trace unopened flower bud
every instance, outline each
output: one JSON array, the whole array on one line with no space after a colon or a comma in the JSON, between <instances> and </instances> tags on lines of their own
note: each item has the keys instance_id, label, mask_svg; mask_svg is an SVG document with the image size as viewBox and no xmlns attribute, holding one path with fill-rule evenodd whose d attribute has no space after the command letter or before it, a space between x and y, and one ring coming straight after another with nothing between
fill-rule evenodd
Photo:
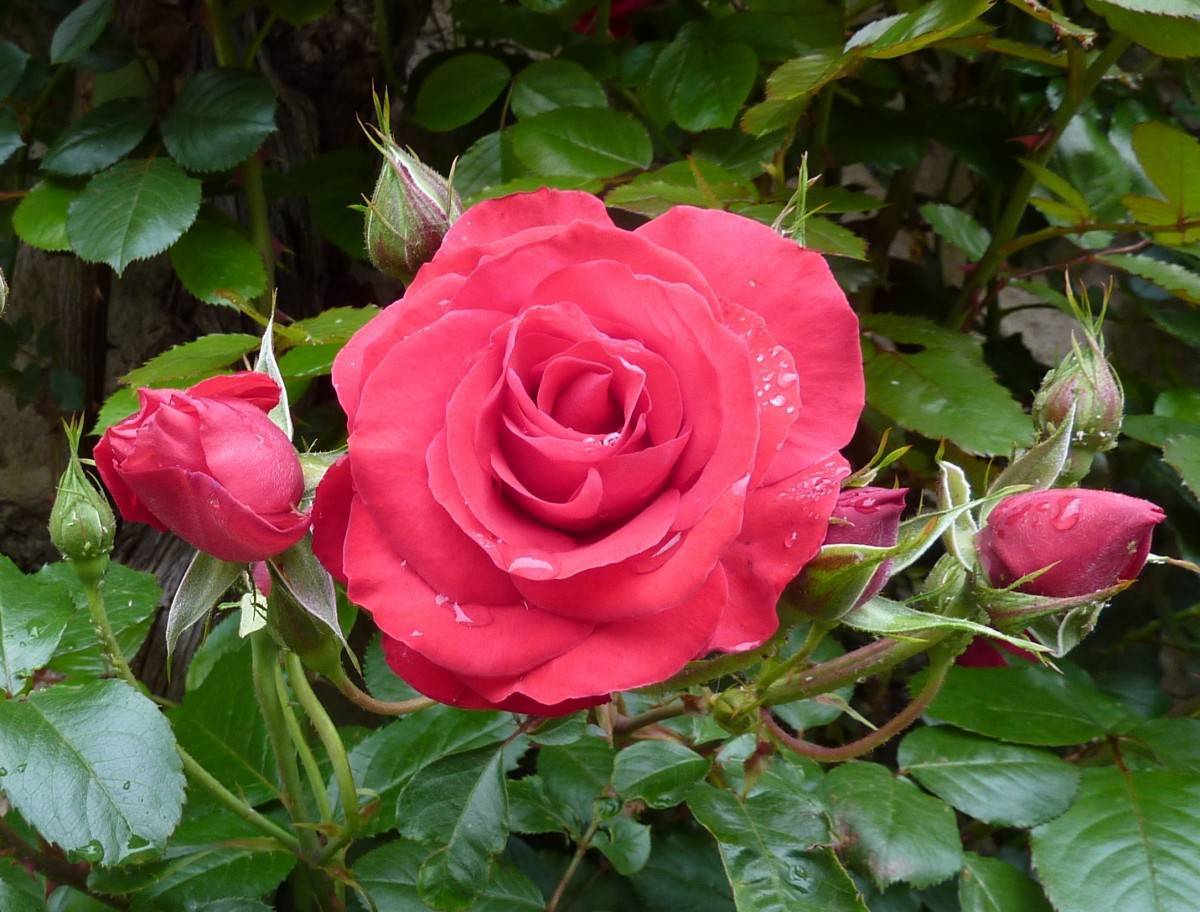
<instances>
[{"instance_id":1,"label":"unopened flower bud","mask_svg":"<svg viewBox=\"0 0 1200 912\"><path fill-rule=\"evenodd\" d=\"M448 180L419 160L412 152L401 147L386 133L381 133L375 143L385 159L365 216L365 245L372 264L388 276L409 282L420 266L435 254L449 228L462 212L461 201Z\"/></svg>"},{"instance_id":2,"label":"unopened flower bud","mask_svg":"<svg viewBox=\"0 0 1200 912\"><path fill-rule=\"evenodd\" d=\"M891 547L897 544L900 521L906 504L907 488L866 487L847 489L841 493L834 508L824 544L856 544L880 547ZM885 562L875 573L869 585L859 599L860 604L875 596L884 586L888 579L889 564Z\"/></svg>"},{"instance_id":3,"label":"unopened flower bud","mask_svg":"<svg viewBox=\"0 0 1200 912\"><path fill-rule=\"evenodd\" d=\"M70 460L58 483L57 494L50 516L49 533L52 542L64 558L72 562L77 572L85 582L96 581L102 576L113 546L116 524L113 512L105 496L87 476L77 454L79 431L78 427L68 427L67 433L70 444Z\"/></svg>"},{"instance_id":4,"label":"unopened flower bud","mask_svg":"<svg viewBox=\"0 0 1200 912\"><path fill-rule=\"evenodd\" d=\"M1124 398L1122 388L1104 353L1101 340L1092 332L1086 331L1083 344L1074 341L1072 350L1061 363L1047 374L1034 400L1033 413L1039 428L1044 436L1049 436L1068 419L1071 409L1075 407L1075 421L1072 448L1098 453L1109 450L1116 446L1124 415Z\"/></svg>"},{"instance_id":5,"label":"unopened flower bud","mask_svg":"<svg viewBox=\"0 0 1200 912\"><path fill-rule=\"evenodd\" d=\"M990 587L1002 589L1039 570L1046 571L1020 584L1017 591L1034 595L1061 598L1090 595L1136 578L1147 560L1154 527L1166 517L1154 503L1109 491L1081 489L1055 489L1029 492L1005 498L992 511L976 542L980 562Z\"/></svg>"}]
</instances>

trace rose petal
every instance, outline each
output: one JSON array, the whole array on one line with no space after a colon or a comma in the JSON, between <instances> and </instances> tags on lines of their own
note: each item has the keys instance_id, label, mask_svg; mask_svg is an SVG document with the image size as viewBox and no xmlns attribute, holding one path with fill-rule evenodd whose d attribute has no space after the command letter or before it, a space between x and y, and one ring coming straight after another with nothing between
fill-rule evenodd
<instances>
[{"instance_id":1,"label":"rose petal","mask_svg":"<svg viewBox=\"0 0 1200 912\"><path fill-rule=\"evenodd\" d=\"M286 512L301 499L304 489L303 473L290 439L257 406L239 400L197 399L194 404L199 424L198 436L209 472L234 498L260 513Z\"/></svg>"},{"instance_id":2,"label":"rose petal","mask_svg":"<svg viewBox=\"0 0 1200 912\"><path fill-rule=\"evenodd\" d=\"M312 511L313 553L335 579L344 584L346 580L343 559L344 547L352 503L355 495L349 455L344 455L329 467L316 489Z\"/></svg>"},{"instance_id":3,"label":"rose petal","mask_svg":"<svg viewBox=\"0 0 1200 912\"><path fill-rule=\"evenodd\" d=\"M237 373L212 377L194 385L187 390L188 396L197 397L236 399L248 403L265 413L274 408L280 402L281 392L275 380L263 373L255 371L244 371Z\"/></svg>"}]
</instances>

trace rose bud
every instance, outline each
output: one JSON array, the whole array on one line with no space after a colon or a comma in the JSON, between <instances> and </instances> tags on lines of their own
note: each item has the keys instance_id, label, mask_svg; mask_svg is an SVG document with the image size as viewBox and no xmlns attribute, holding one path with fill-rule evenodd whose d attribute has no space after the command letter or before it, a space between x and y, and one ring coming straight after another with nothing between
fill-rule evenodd
<instances>
[{"instance_id":1,"label":"rose bud","mask_svg":"<svg viewBox=\"0 0 1200 912\"><path fill-rule=\"evenodd\" d=\"M891 547L897 544L900 519L905 507L907 488L862 487L849 489L842 492L833 511L829 528L824 541L824 545L843 544L854 544L878 547ZM885 562L876 572L858 601L861 605L881 591L889 576L889 562Z\"/></svg>"},{"instance_id":2,"label":"rose bud","mask_svg":"<svg viewBox=\"0 0 1200 912\"><path fill-rule=\"evenodd\" d=\"M1055 368L1047 374L1035 398L1033 412L1036 421L1045 436L1051 434L1067 420L1073 405L1075 409L1074 446L1094 453L1107 451L1115 447L1123 420L1124 398L1121 385L1104 354L1101 341L1092 332L1085 332L1085 345L1074 344L1072 352Z\"/></svg>"},{"instance_id":3,"label":"rose bud","mask_svg":"<svg viewBox=\"0 0 1200 912\"><path fill-rule=\"evenodd\" d=\"M419 267L436 253L448 229L459 216L462 209L459 197L446 179L420 161L412 152L397 145L387 133L380 133L375 143L385 160L365 215L365 245L372 264L384 274L408 283Z\"/></svg>"},{"instance_id":4,"label":"rose bud","mask_svg":"<svg viewBox=\"0 0 1200 912\"><path fill-rule=\"evenodd\" d=\"M94 581L102 575L113 546L116 522L107 499L86 474L77 454L80 430L76 427L68 427L67 433L70 444L70 460L58 483L57 494L50 516L49 533L52 542L64 558L72 562L80 576L87 581Z\"/></svg>"},{"instance_id":5,"label":"rose bud","mask_svg":"<svg viewBox=\"0 0 1200 912\"><path fill-rule=\"evenodd\" d=\"M1057 598L1080 596L1101 591L1137 577L1149 554L1153 528L1165 518L1163 511L1154 503L1108 491L1081 489L1052 489L1019 494L1003 499L990 514L977 539L978 556L988 581L993 588L1006 588L1020 578L1048 567L1047 571L1019 586L1019 592Z\"/></svg>"},{"instance_id":6,"label":"rose bud","mask_svg":"<svg viewBox=\"0 0 1200 912\"><path fill-rule=\"evenodd\" d=\"M300 462L288 438L266 415L279 402L280 388L266 374L247 372L211 378L187 390L139 389L140 411L106 431L94 453L98 471L125 519L172 532L205 553L230 562L249 562L276 555L304 537L310 518L296 508L304 490Z\"/></svg>"}]
</instances>

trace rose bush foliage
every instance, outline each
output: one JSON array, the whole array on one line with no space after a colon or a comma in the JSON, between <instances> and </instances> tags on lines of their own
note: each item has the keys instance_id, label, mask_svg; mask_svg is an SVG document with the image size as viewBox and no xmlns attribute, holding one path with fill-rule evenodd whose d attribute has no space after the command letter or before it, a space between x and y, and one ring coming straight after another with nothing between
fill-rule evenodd
<instances>
[{"instance_id":1,"label":"rose bush foliage","mask_svg":"<svg viewBox=\"0 0 1200 912\"><path fill-rule=\"evenodd\" d=\"M385 633L391 667L422 692L459 706L562 713L620 690L657 683L705 652L751 650L776 631L778 595L820 546L847 467L837 452L852 435L864 399L856 320L823 259L754 222L728 213L679 207L633 231L617 228L592 195L545 190L478 204L464 215L400 299L358 333L338 356L332 378L349 427L349 452L322 480L314 509L316 552Z\"/></svg>"}]
</instances>

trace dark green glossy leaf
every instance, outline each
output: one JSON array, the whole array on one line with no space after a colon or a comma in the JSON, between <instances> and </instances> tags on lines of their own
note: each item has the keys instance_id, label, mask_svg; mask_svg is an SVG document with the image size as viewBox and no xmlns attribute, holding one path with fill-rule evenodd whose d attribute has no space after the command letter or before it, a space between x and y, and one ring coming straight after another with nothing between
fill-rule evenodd
<instances>
[{"instance_id":1,"label":"dark green glossy leaf","mask_svg":"<svg viewBox=\"0 0 1200 912\"><path fill-rule=\"evenodd\" d=\"M257 151L267 137L276 130L275 119L276 98L271 84L258 72L229 68L204 69L190 80L161 126L164 143L173 158L189 170L207 172L226 170L235 166Z\"/></svg>"},{"instance_id":2,"label":"dark green glossy leaf","mask_svg":"<svg viewBox=\"0 0 1200 912\"><path fill-rule=\"evenodd\" d=\"M614 770L614 751L603 737L589 736L569 745L544 747L538 752L537 769L547 794L557 807L570 812L576 827L576 834L582 833L591 819L594 800L602 795L609 783Z\"/></svg>"},{"instance_id":3,"label":"dark green glossy leaf","mask_svg":"<svg viewBox=\"0 0 1200 912\"><path fill-rule=\"evenodd\" d=\"M975 668L955 667L950 670L945 685L927 712L928 717L983 735L1019 743L1051 746L1081 743L1122 729L1129 720L1120 703L1098 691L1084 673L1073 670L1065 675L1040 667L1004 668Z\"/></svg>"},{"instance_id":4,"label":"dark green glossy leaf","mask_svg":"<svg viewBox=\"0 0 1200 912\"><path fill-rule=\"evenodd\" d=\"M1159 718L1147 722L1128 732L1128 741L1122 740L1123 748L1128 755L1127 764L1148 767L1151 763L1176 771L1187 771L1200 773L1200 719L1188 718ZM1138 754L1133 745L1148 755L1144 759Z\"/></svg>"},{"instance_id":5,"label":"dark green glossy leaf","mask_svg":"<svg viewBox=\"0 0 1200 912\"><path fill-rule=\"evenodd\" d=\"M565 108L547 112L522 121L511 128L515 155L535 173L553 176L591 178L611 177L633 169L648 167L652 158L652 146L646 128L630 115L612 110L595 108Z\"/></svg>"},{"instance_id":6,"label":"dark green glossy leaf","mask_svg":"<svg viewBox=\"0 0 1200 912\"><path fill-rule=\"evenodd\" d=\"M649 826L639 823L628 816L619 816L605 823L597 834L593 843L596 849L608 859L619 874L629 876L641 870L647 862L651 852L651 830Z\"/></svg>"},{"instance_id":7,"label":"dark green glossy leaf","mask_svg":"<svg viewBox=\"0 0 1200 912\"><path fill-rule=\"evenodd\" d=\"M1149 771L1125 772L1114 767L1085 769L1078 797L1068 813L1032 831L1033 864L1057 912L1094 912L1099 909L1135 909L1143 912L1192 912L1200 887L1200 858L1194 850L1200 838L1200 820L1194 810L1200 800L1200 777L1193 773Z\"/></svg>"},{"instance_id":8,"label":"dark green glossy leaf","mask_svg":"<svg viewBox=\"0 0 1200 912\"><path fill-rule=\"evenodd\" d=\"M965 853L964 865L959 877L958 895L963 912L1051 912L1051 907L1037 884L1015 867L997 859L983 857L974 853Z\"/></svg>"},{"instance_id":9,"label":"dark green glossy leaf","mask_svg":"<svg viewBox=\"0 0 1200 912\"><path fill-rule=\"evenodd\" d=\"M954 34L989 8L995 0L934 0L908 12L873 21L855 32L844 47L847 52L854 50L876 59L888 59L911 53L936 41Z\"/></svg>"},{"instance_id":10,"label":"dark green glossy leaf","mask_svg":"<svg viewBox=\"0 0 1200 912\"><path fill-rule=\"evenodd\" d=\"M242 333L210 334L173 347L125 375L122 379L128 386L160 386L168 381L191 378L226 368L257 348L260 341L258 337Z\"/></svg>"},{"instance_id":11,"label":"dark green glossy leaf","mask_svg":"<svg viewBox=\"0 0 1200 912\"><path fill-rule=\"evenodd\" d=\"M4 164L14 153L24 145L19 124L14 114L6 109L0 109L0 165Z\"/></svg>"},{"instance_id":12,"label":"dark green glossy leaf","mask_svg":"<svg viewBox=\"0 0 1200 912\"><path fill-rule=\"evenodd\" d=\"M72 123L47 151L42 161L42 167L51 172L67 175L89 174L104 169L134 149L153 125L154 117L149 107L140 99L126 98L112 101L98 107Z\"/></svg>"},{"instance_id":13,"label":"dark green glossy leaf","mask_svg":"<svg viewBox=\"0 0 1200 912\"><path fill-rule=\"evenodd\" d=\"M9 96L17 86L20 81L30 57L28 53L14 43L3 40L0 44L0 99Z\"/></svg>"},{"instance_id":14,"label":"dark green glossy leaf","mask_svg":"<svg viewBox=\"0 0 1200 912\"><path fill-rule=\"evenodd\" d=\"M511 75L509 68L496 57L477 52L465 52L443 61L426 76L418 91L415 103L413 118L416 123L431 130L448 131L470 122L487 110L509 83Z\"/></svg>"},{"instance_id":15,"label":"dark green glossy leaf","mask_svg":"<svg viewBox=\"0 0 1200 912\"><path fill-rule=\"evenodd\" d=\"M1167 5L1125 0L1087 0L1088 6L1105 17L1112 29L1129 37L1153 53L1164 57L1185 58L1200 56L1200 17L1193 8L1185 16L1182 12L1169 17L1157 14ZM1179 4L1170 5L1169 9L1176 10L1188 0L1179 0ZM1141 12L1148 6L1153 12Z\"/></svg>"},{"instance_id":16,"label":"dark green glossy leaf","mask_svg":"<svg viewBox=\"0 0 1200 912\"><path fill-rule=\"evenodd\" d=\"M668 808L682 802L691 788L705 776L709 768L709 761L678 742L648 740L638 742L620 751L616 756L612 778L613 789L624 799L640 799L652 808Z\"/></svg>"},{"instance_id":17,"label":"dark green glossy leaf","mask_svg":"<svg viewBox=\"0 0 1200 912\"><path fill-rule=\"evenodd\" d=\"M646 865L632 876L632 883L645 912L735 912L729 884L722 870L720 855L712 838L702 831L671 829L662 834L655 834L650 857Z\"/></svg>"},{"instance_id":18,"label":"dark green glossy leaf","mask_svg":"<svg viewBox=\"0 0 1200 912\"><path fill-rule=\"evenodd\" d=\"M559 108L570 107L607 107L608 101L602 85L580 65L572 61L560 59L551 59L533 63L520 72L513 81L511 107L518 118L525 118Z\"/></svg>"},{"instance_id":19,"label":"dark green glossy leaf","mask_svg":"<svg viewBox=\"0 0 1200 912\"><path fill-rule=\"evenodd\" d=\"M170 249L171 263L184 286L191 294L208 303L231 305L230 297L222 292L230 292L243 299L254 299L266 291L266 274L262 259L242 228L230 219L214 211L203 213L186 233Z\"/></svg>"},{"instance_id":20,"label":"dark green glossy leaf","mask_svg":"<svg viewBox=\"0 0 1200 912\"><path fill-rule=\"evenodd\" d=\"M962 250L974 261L982 257L991 239L991 233L976 221L972 215L956 207L947 204L927 203L920 208L921 215L930 223L936 233L949 243Z\"/></svg>"},{"instance_id":21,"label":"dark green glossy leaf","mask_svg":"<svg viewBox=\"0 0 1200 912\"><path fill-rule=\"evenodd\" d=\"M201 182L187 176L170 158L159 158L123 161L92 178L81 194L69 206L67 225L71 246L83 260L108 263L119 275L131 262L160 253L176 241L193 222L200 206Z\"/></svg>"},{"instance_id":22,"label":"dark green glossy leaf","mask_svg":"<svg viewBox=\"0 0 1200 912\"><path fill-rule=\"evenodd\" d=\"M1044 822L1062 813L1072 802L1079 780L1078 769L1050 752L978 737L946 727L925 727L909 733L901 743L897 761L902 771L960 811L984 822L1006 826L1027 827Z\"/></svg>"},{"instance_id":23,"label":"dark green glossy leaf","mask_svg":"<svg viewBox=\"0 0 1200 912\"><path fill-rule=\"evenodd\" d=\"M881 890L897 882L905 882L918 887L930 886L954 876L962 865L962 848L953 810L941 801L925 794L909 781L897 777L887 768L873 763L851 762L838 767L826 775L822 787L836 831L847 850L847 857L854 866L868 873Z\"/></svg>"},{"instance_id":24,"label":"dark green glossy leaf","mask_svg":"<svg viewBox=\"0 0 1200 912\"><path fill-rule=\"evenodd\" d=\"M178 823L183 802L183 774L170 727L153 702L122 681L102 680L76 686L62 685L34 692L26 699L0 702L0 770L4 770L3 789L14 807L47 839L69 850L88 849L108 863L119 861L147 845L162 845Z\"/></svg>"},{"instance_id":25,"label":"dark green glossy leaf","mask_svg":"<svg viewBox=\"0 0 1200 912\"><path fill-rule=\"evenodd\" d=\"M54 653L76 606L67 587L47 576L26 576L7 558L0 554L0 690L13 694L21 691L32 672L46 665Z\"/></svg>"},{"instance_id":26,"label":"dark green glossy leaf","mask_svg":"<svg viewBox=\"0 0 1200 912\"><path fill-rule=\"evenodd\" d=\"M731 127L754 84L757 70L757 56L750 46L738 42L722 43L685 37L675 40L658 55L646 86L653 106L664 111L682 128L692 131Z\"/></svg>"},{"instance_id":27,"label":"dark green glossy leaf","mask_svg":"<svg viewBox=\"0 0 1200 912\"><path fill-rule=\"evenodd\" d=\"M45 912L46 907L42 900L43 890L41 883L15 860L5 857L0 857L0 908L7 912Z\"/></svg>"},{"instance_id":28,"label":"dark green glossy leaf","mask_svg":"<svg viewBox=\"0 0 1200 912\"><path fill-rule=\"evenodd\" d=\"M52 36L50 52L50 60L53 65L70 62L88 50L99 38L112 18L114 9L113 0L85 0L65 17L60 23Z\"/></svg>"}]
</instances>

